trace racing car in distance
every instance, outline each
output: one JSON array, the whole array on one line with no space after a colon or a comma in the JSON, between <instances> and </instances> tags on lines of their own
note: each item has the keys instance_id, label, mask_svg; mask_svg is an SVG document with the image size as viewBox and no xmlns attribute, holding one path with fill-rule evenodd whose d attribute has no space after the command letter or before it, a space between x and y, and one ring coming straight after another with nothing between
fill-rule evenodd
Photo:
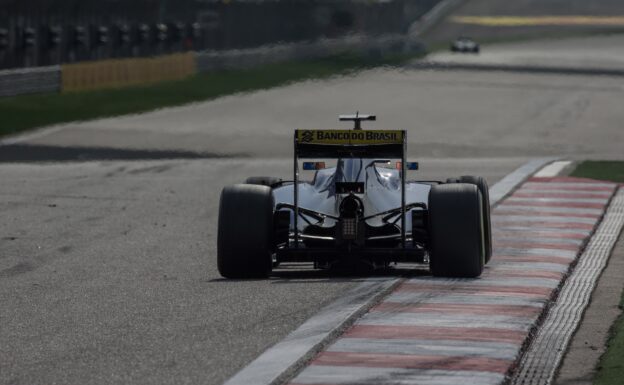
<instances>
[{"instance_id":1,"label":"racing car in distance","mask_svg":"<svg viewBox=\"0 0 624 385\"><path fill-rule=\"evenodd\" d=\"M480 53L480 45L472 39L468 37L459 37L453 41L450 48L452 52L469 53Z\"/></svg>"},{"instance_id":2,"label":"racing car in distance","mask_svg":"<svg viewBox=\"0 0 624 385\"><path fill-rule=\"evenodd\" d=\"M340 121L354 121L355 127L351 130L295 130L294 145L293 181L286 181L273 177L249 177L245 183L225 187L221 193L218 223L217 262L220 274L227 278L267 278L274 267L283 262L312 262L315 268L325 269L362 263L373 268L386 268L392 263L428 263L433 276L454 277L478 277L490 258L492 249L488 185L482 177L466 176L440 181L406 181L406 171L419 169L417 162L406 162L406 130L362 130L360 122L377 120L374 115L357 115L340 116ZM303 161L303 169L315 173L311 181L300 181L299 159L309 160L334 159L336 166L326 167L323 161Z\"/></svg>"}]
</instances>

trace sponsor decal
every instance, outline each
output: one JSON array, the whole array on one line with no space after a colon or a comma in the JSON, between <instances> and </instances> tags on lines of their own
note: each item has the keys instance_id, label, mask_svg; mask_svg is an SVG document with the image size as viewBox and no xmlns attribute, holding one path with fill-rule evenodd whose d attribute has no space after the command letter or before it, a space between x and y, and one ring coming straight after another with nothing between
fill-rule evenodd
<instances>
[{"instance_id":1,"label":"sponsor decal","mask_svg":"<svg viewBox=\"0 0 624 385\"><path fill-rule=\"evenodd\" d=\"M403 144L403 139L404 131L398 130L297 130L297 139L299 143L339 145L360 145L383 144Z\"/></svg>"},{"instance_id":2,"label":"sponsor decal","mask_svg":"<svg viewBox=\"0 0 624 385\"><path fill-rule=\"evenodd\" d=\"M299 132L301 133L301 134L299 138L300 142L302 142L307 143L312 141L314 137L314 135L313 131L307 130Z\"/></svg>"}]
</instances>

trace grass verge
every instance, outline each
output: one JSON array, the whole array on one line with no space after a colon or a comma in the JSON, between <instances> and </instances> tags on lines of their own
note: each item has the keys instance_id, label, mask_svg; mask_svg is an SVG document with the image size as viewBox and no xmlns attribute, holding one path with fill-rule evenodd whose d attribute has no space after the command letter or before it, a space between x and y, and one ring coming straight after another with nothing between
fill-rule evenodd
<instances>
[{"instance_id":1,"label":"grass verge","mask_svg":"<svg viewBox=\"0 0 624 385\"><path fill-rule=\"evenodd\" d=\"M624 315L621 313L618 319L612 327L610 333L610 337L607 346L607 350L600 360L597 370L597 374L593 384L598 385L621 385L624 380ZM620 310L624 310L624 292L619 305Z\"/></svg>"},{"instance_id":2,"label":"grass verge","mask_svg":"<svg viewBox=\"0 0 624 385\"><path fill-rule=\"evenodd\" d=\"M624 314L621 314L611 328L609 340L607 344L607 350L601 358L597 368L597 374L594 380L594 385L621 385L624 380ZM571 175L571 176L613 181L618 182L624 182L624 162L612 161L586 161L578 165ZM624 311L624 293L622 293L619 308Z\"/></svg>"},{"instance_id":3,"label":"grass verge","mask_svg":"<svg viewBox=\"0 0 624 385\"><path fill-rule=\"evenodd\" d=\"M581 177L624 183L624 162L620 161L585 161L578 165L570 176Z\"/></svg>"},{"instance_id":4,"label":"grass verge","mask_svg":"<svg viewBox=\"0 0 624 385\"><path fill-rule=\"evenodd\" d=\"M306 61L272 64L246 70L227 70L197 75L184 80L137 87L62 94L42 94L0 98L0 136L12 134L29 129L54 124L149 111L164 107L182 105L192 102L208 100L235 93L265 89L303 80L324 78L379 66L390 66L399 65L412 57L401 55L372 59L354 55L342 55L328 58Z\"/></svg>"}]
</instances>

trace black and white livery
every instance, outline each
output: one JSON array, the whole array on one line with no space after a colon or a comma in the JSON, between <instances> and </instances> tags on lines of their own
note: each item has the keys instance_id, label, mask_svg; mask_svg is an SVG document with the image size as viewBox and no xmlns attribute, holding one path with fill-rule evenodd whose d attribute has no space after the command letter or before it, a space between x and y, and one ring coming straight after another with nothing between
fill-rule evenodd
<instances>
[{"instance_id":1,"label":"black and white livery","mask_svg":"<svg viewBox=\"0 0 624 385\"><path fill-rule=\"evenodd\" d=\"M376 268L383 268L392 263L428 263L433 276L456 277L478 277L491 256L491 236L488 185L482 177L466 176L440 181L406 181L406 172L419 168L416 162L406 162L406 132L401 130L361 130L361 122L376 120L372 115L341 116L341 120L356 122L353 130L295 130L294 142L293 180L287 181L272 177L249 177L245 183L225 187L221 194L218 230L218 269L225 278L250 278L267 277L274 266L284 262L312 262L315 268L330 268L336 265L347 266L363 263ZM314 175L311 181L300 181L300 159L304 170L311 170ZM318 159L333 159L336 166L328 167Z\"/></svg>"},{"instance_id":2,"label":"black and white livery","mask_svg":"<svg viewBox=\"0 0 624 385\"><path fill-rule=\"evenodd\" d=\"M472 39L468 37L459 37L452 42L450 48L452 52L467 53L480 53L480 45Z\"/></svg>"}]
</instances>

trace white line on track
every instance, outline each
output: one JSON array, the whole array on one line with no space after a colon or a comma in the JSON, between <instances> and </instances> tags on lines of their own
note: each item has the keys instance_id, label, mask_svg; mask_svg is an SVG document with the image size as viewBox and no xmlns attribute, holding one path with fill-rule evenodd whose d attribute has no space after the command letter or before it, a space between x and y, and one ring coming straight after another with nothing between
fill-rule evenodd
<instances>
[{"instance_id":1,"label":"white line on track","mask_svg":"<svg viewBox=\"0 0 624 385\"><path fill-rule=\"evenodd\" d=\"M322 383L340 385L375 385L388 383L403 384L416 384L426 382L427 384L440 385L474 384L485 385L499 385L506 375L497 373L474 371L415 369L383 368L373 368L359 367L356 372L352 367L336 366L312 366L297 378L296 384L317 384ZM471 379L471 382L467 383L466 378ZM397 382L398 377L401 381Z\"/></svg>"},{"instance_id":2,"label":"white line on track","mask_svg":"<svg viewBox=\"0 0 624 385\"><path fill-rule=\"evenodd\" d=\"M556 161L544 167L533 176L535 177L554 177L558 175L561 171L573 162L565 160L563 161Z\"/></svg>"},{"instance_id":3,"label":"white line on track","mask_svg":"<svg viewBox=\"0 0 624 385\"><path fill-rule=\"evenodd\" d=\"M572 245L580 247L584 242L584 240L578 239L553 238L552 238L550 239L540 241L536 241L536 243L546 243L556 245ZM495 243L518 243L519 241L518 237L514 235L515 236L504 236L502 232L493 231L493 233L497 235Z\"/></svg>"},{"instance_id":4,"label":"white line on track","mask_svg":"<svg viewBox=\"0 0 624 385\"><path fill-rule=\"evenodd\" d=\"M456 303L475 305L503 305L526 306L535 306L540 307L547 301L542 299L507 296L497 293L489 295L477 295L473 293L465 294L450 294L442 292L437 294L430 291L424 292L394 292L387 297L386 302L406 304L458 304ZM536 264L533 263L524 265L523 271L529 269ZM561 271L560 264L556 267ZM505 269L509 265L505 264Z\"/></svg>"},{"instance_id":5,"label":"white line on track","mask_svg":"<svg viewBox=\"0 0 624 385\"><path fill-rule=\"evenodd\" d=\"M538 190L522 187L524 188L520 188L514 192L515 195L524 194L531 194L535 196L541 195L545 197L553 195L574 197L580 195L585 195L589 194L595 197L611 197L611 192L607 190L607 191L574 191L559 189Z\"/></svg>"},{"instance_id":6,"label":"white line on track","mask_svg":"<svg viewBox=\"0 0 624 385\"><path fill-rule=\"evenodd\" d=\"M433 342L429 340L407 339L409 340L392 339L351 338L340 339L327 349L327 351L346 352L353 352L385 354L437 355L454 357L458 356L467 356L482 357L514 360L518 349L516 344L497 342L492 342L474 341L470 345L466 345L464 341L442 340L437 340Z\"/></svg>"},{"instance_id":7,"label":"white line on track","mask_svg":"<svg viewBox=\"0 0 624 385\"><path fill-rule=\"evenodd\" d=\"M589 204L593 203L598 204L606 204L609 200L606 198L589 198L591 199L583 198L525 198L511 197L506 200L507 204L522 203L530 204L535 202L542 203L584 203Z\"/></svg>"},{"instance_id":8,"label":"white line on track","mask_svg":"<svg viewBox=\"0 0 624 385\"><path fill-rule=\"evenodd\" d=\"M358 325L381 325L404 326L424 326L447 327L482 328L494 327L511 330L528 331L533 322L532 317L523 317L500 315L495 316L488 314L484 315L464 314L459 313L455 314L445 314L444 316L434 313L422 313L415 317L412 313L397 312L373 312L367 314L358 321Z\"/></svg>"},{"instance_id":9,"label":"white line on track","mask_svg":"<svg viewBox=\"0 0 624 385\"><path fill-rule=\"evenodd\" d=\"M520 231L527 232L540 232L546 235L550 234L554 234L559 237L561 233L573 234L580 235L584 237L590 234L592 230L566 229L554 229L550 227L545 226L533 225L529 226L509 224L510 225L499 223L493 233L496 232Z\"/></svg>"},{"instance_id":10,"label":"white line on track","mask_svg":"<svg viewBox=\"0 0 624 385\"><path fill-rule=\"evenodd\" d=\"M587 190L588 191L596 191L600 189L608 189L612 188L612 183L589 180L588 181L578 182L558 182L551 182L546 184L541 182L529 182L525 183L522 187L523 191L524 189L530 190L539 191L539 189L544 189L544 191L567 189L570 191L576 190L577 191Z\"/></svg>"},{"instance_id":11,"label":"white line on track","mask_svg":"<svg viewBox=\"0 0 624 385\"><path fill-rule=\"evenodd\" d=\"M530 271L541 271L550 272L567 273L569 266L553 263L541 262L526 262L504 261L501 263L498 261L493 260L487 265L493 269L498 269L502 268L505 270Z\"/></svg>"},{"instance_id":12,"label":"white line on track","mask_svg":"<svg viewBox=\"0 0 624 385\"><path fill-rule=\"evenodd\" d=\"M324 308L281 341L263 353L248 365L228 380L224 385L273 385L280 384L338 336L347 326L373 306L379 298L383 297L399 284L403 280L398 278L389 279L370 278L331 304ZM553 161L553 158L541 158L530 161L517 169L490 188L490 194L491 206L495 205L540 168ZM498 377L488 373L487 378L483 383L497 383ZM481 298L476 301L487 302L491 301L500 302L498 298ZM409 370L417 377L424 375L422 370ZM535 304L529 300L521 300L522 304ZM451 377L455 378L458 373L454 372ZM509 302L509 298L504 298L504 302Z\"/></svg>"},{"instance_id":13,"label":"white line on track","mask_svg":"<svg viewBox=\"0 0 624 385\"><path fill-rule=\"evenodd\" d=\"M521 248L509 247L494 247L494 250L496 250L496 254L503 255L526 256L532 255L545 256L558 257L563 258L567 258L571 260L575 259L578 253L576 250L554 249L543 248L535 247Z\"/></svg>"},{"instance_id":14,"label":"white line on track","mask_svg":"<svg viewBox=\"0 0 624 385\"><path fill-rule=\"evenodd\" d=\"M491 205L494 206L509 194L530 176L545 165L553 161L556 158L541 158L530 161L505 177L493 186L490 189L490 197Z\"/></svg>"},{"instance_id":15,"label":"white line on track","mask_svg":"<svg viewBox=\"0 0 624 385\"><path fill-rule=\"evenodd\" d=\"M460 278L452 279L448 279L433 277L419 277L416 279L410 279L406 280L406 283L411 284L424 284L429 286L438 285L442 287L448 286L450 284L460 283L466 287L477 286L477 287L486 285L493 286L504 286L509 284L509 279L507 278L486 276L482 275L479 279L466 279ZM524 286L529 287L544 287L553 288L557 287L560 281L559 279L544 278L514 277L514 287L520 287Z\"/></svg>"},{"instance_id":16,"label":"white line on track","mask_svg":"<svg viewBox=\"0 0 624 385\"><path fill-rule=\"evenodd\" d=\"M544 222L567 223L579 223L592 224L592 225L596 222L596 218L589 218L569 216L567 217L557 216L537 215L533 217L522 216L518 215L505 215L505 218L492 218L492 222L502 223L509 222Z\"/></svg>"},{"instance_id":17,"label":"white line on track","mask_svg":"<svg viewBox=\"0 0 624 385\"><path fill-rule=\"evenodd\" d=\"M26 133L19 134L5 138L0 140L0 145L13 145L37 139L42 137L47 136L65 129L64 125L55 125L53 126L45 127L37 129L33 131Z\"/></svg>"},{"instance_id":18,"label":"white line on track","mask_svg":"<svg viewBox=\"0 0 624 385\"><path fill-rule=\"evenodd\" d=\"M400 282L399 278L389 279L371 278L356 287L309 319L297 329L290 334L283 340L266 351L250 364L227 381L224 385L279 384L285 380L284 376L290 371L298 368L335 338L349 325L349 321L357 318L380 298L390 291Z\"/></svg>"},{"instance_id":19,"label":"white line on track","mask_svg":"<svg viewBox=\"0 0 624 385\"><path fill-rule=\"evenodd\" d=\"M555 213L576 214L588 214L602 216L603 210L601 209L581 208L559 207L544 207L538 206L534 207L530 206L524 206L508 205L504 203L498 206L498 210L507 210L530 213L531 212L535 212L541 214Z\"/></svg>"}]
</instances>

